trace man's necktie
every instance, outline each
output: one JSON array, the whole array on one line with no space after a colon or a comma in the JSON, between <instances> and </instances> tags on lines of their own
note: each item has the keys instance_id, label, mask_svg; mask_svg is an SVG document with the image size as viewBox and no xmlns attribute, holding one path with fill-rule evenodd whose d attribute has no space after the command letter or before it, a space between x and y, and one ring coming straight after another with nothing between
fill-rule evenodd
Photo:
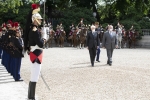
<instances>
[{"instance_id":1,"label":"man's necktie","mask_svg":"<svg viewBox=\"0 0 150 100\"><path fill-rule=\"evenodd\" d=\"M94 37L94 32L92 32L92 33Z\"/></svg>"},{"instance_id":2,"label":"man's necktie","mask_svg":"<svg viewBox=\"0 0 150 100\"><path fill-rule=\"evenodd\" d=\"M110 32L110 36L112 37L112 32Z\"/></svg>"}]
</instances>

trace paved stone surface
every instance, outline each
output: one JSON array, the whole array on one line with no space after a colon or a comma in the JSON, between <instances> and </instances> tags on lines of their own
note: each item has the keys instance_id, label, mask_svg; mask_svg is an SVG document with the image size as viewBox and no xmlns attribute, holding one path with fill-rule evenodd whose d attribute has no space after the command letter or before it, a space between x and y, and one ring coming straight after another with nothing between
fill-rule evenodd
<instances>
[{"instance_id":1,"label":"paved stone surface","mask_svg":"<svg viewBox=\"0 0 150 100\"><path fill-rule=\"evenodd\" d=\"M44 57L42 67L42 73L45 79L51 90L49 91L44 84L40 76L37 86L36 92L40 100L150 100L150 49L118 49L114 50L113 59L113 64L114 65L110 66L106 64L107 60L106 51L105 49L101 49L100 59L101 63L95 62L95 67L91 67L89 53L87 49L83 49L69 48L56 48L44 49ZM30 78L30 63L29 58L27 55L22 62L21 74L27 85Z\"/></svg>"},{"instance_id":2,"label":"paved stone surface","mask_svg":"<svg viewBox=\"0 0 150 100\"><path fill-rule=\"evenodd\" d=\"M13 78L7 71L4 66L0 65L0 100L27 100L27 86L24 81L20 82L15 82ZM1 59L0 61L1 63Z\"/></svg>"}]
</instances>

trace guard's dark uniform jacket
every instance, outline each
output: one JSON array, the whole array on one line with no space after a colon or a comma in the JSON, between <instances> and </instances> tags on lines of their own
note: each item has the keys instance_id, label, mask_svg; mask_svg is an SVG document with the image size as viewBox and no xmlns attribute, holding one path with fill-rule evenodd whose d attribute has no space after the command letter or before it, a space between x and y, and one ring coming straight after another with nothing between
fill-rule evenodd
<instances>
[{"instance_id":1,"label":"guard's dark uniform jacket","mask_svg":"<svg viewBox=\"0 0 150 100\"><path fill-rule=\"evenodd\" d=\"M36 25L32 25L31 28L30 32L29 33L29 46L31 47L30 50L30 59L32 63L37 62L39 64L41 64L42 60L42 54L43 50L42 49L44 45L44 41L45 40L41 39L41 34L38 30L38 27Z\"/></svg>"}]
</instances>

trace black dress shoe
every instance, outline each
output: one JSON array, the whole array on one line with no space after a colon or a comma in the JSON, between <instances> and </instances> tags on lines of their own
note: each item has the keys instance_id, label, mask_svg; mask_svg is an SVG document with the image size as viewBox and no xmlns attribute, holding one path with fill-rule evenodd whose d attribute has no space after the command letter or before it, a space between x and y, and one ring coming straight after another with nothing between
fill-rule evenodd
<instances>
[{"instance_id":1,"label":"black dress shoe","mask_svg":"<svg viewBox=\"0 0 150 100\"><path fill-rule=\"evenodd\" d=\"M94 61L92 64L92 67L94 67Z\"/></svg>"},{"instance_id":2,"label":"black dress shoe","mask_svg":"<svg viewBox=\"0 0 150 100\"><path fill-rule=\"evenodd\" d=\"M99 62L101 61L97 60L95 61Z\"/></svg>"},{"instance_id":3,"label":"black dress shoe","mask_svg":"<svg viewBox=\"0 0 150 100\"><path fill-rule=\"evenodd\" d=\"M23 79L18 79L20 80L15 80L16 82L21 81L23 81Z\"/></svg>"},{"instance_id":4,"label":"black dress shoe","mask_svg":"<svg viewBox=\"0 0 150 100\"><path fill-rule=\"evenodd\" d=\"M109 63L109 67L110 66L113 64Z\"/></svg>"}]
</instances>

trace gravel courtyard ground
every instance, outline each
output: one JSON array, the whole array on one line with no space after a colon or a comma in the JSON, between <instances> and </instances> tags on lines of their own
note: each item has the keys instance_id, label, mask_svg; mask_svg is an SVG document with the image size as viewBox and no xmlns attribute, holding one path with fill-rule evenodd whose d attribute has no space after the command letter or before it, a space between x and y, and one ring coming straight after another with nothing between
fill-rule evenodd
<instances>
[{"instance_id":1,"label":"gravel courtyard ground","mask_svg":"<svg viewBox=\"0 0 150 100\"><path fill-rule=\"evenodd\" d=\"M36 92L39 100L150 100L150 49L115 49L113 56L113 62L112 67L106 64L107 60L106 51L105 49L101 49L100 59L101 63L95 62L95 67L91 67L89 53L87 49L78 49L69 47L61 48L53 47L55 48L44 49L44 55L42 67L42 73L44 77L50 88L50 91L48 90L40 77L37 85ZM27 85L30 78L30 63L29 58L27 55L22 61L21 75L24 80Z\"/></svg>"}]
</instances>

